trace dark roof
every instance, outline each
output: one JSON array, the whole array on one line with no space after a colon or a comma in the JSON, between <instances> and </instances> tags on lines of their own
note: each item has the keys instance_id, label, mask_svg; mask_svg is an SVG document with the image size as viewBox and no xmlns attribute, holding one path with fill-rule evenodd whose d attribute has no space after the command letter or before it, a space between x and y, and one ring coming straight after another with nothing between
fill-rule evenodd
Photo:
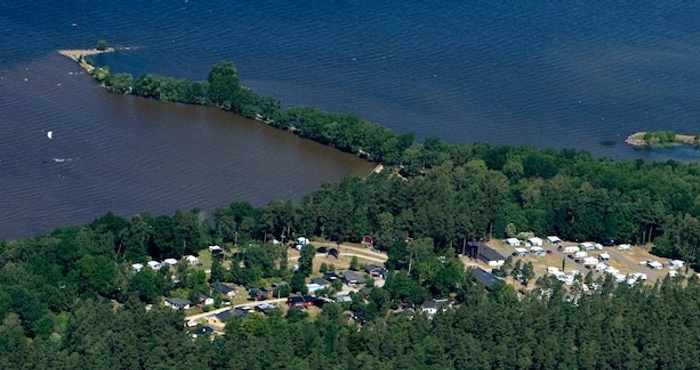
<instances>
[{"instance_id":1,"label":"dark roof","mask_svg":"<svg viewBox=\"0 0 700 370\"><path fill-rule=\"evenodd\" d=\"M246 311L238 308L233 308L235 309L230 309L222 312L216 315L217 319L222 322L225 322L230 318L234 316L243 317L248 313Z\"/></svg>"},{"instance_id":2,"label":"dark roof","mask_svg":"<svg viewBox=\"0 0 700 370\"><path fill-rule=\"evenodd\" d=\"M217 281L210 284L211 287L214 292L226 294L232 291L236 290L232 287Z\"/></svg>"},{"instance_id":3,"label":"dark roof","mask_svg":"<svg viewBox=\"0 0 700 370\"><path fill-rule=\"evenodd\" d=\"M497 286L505 284L504 282L495 276L481 268L477 268L473 273L473 276L476 281L484 285L485 287L490 289Z\"/></svg>"},{"instance_id":4,"label":"dark roof","mask_svg":"<svg viewBox=\"0 0 700 370\"><path fill-rule=\"evenodd\" d=\"M302 303L307 302L307 301L304 296L290 296L287 301L290 303Z\"/></svg>"},{"instance_id":5,"label":"dark roof","mask_svg":"<svg viewBox=\"0 0 700 370\"><path fill-rule=\"evenodd\" d=\"M365 281L364 277L358 274L353 271L346 271L343 273L343 277L346 281L350 282L354 281L357 283L361 283L359 284L365 283Z\"/></svg>"},{"instance_id":6,"label":"dark roof","mask_svg":"<svg viewBox=\"0 0 700 370\"><path fill-rule=\"evenodd\" d=\"M173 298L167 298L166 301L173 305L183 306L186 305L190 305L193 303L189 300L176 297L175 297Z\"/></svg>"},{"instance_id":7,"label":"dark roof","mask_svg":"<svg viewBox=\"0 0 700 370\"><path fill-rule=\"evenodd\" d=\"M369 273L370 272L377 269L381 269L381 267L373 264L370 264L365 267L365 271Z\"/></svg>"},{"instance_id":8,"label":"dark roof","mask_svg":"<svg viewBox=\"0 0 700 370\"><path fill-rule=\"evenodd\" d=\"M341 276L333 272L327 272L323 274L324 279L331 281L332 280L341 279Z\"/></svg>"},{"instance_id":9,"label":"dark roof","mask_svg":"<svg viewBox=\"0 0 700 370\"><path fill-rule=\"evenodd\" d=\"M479 252L480 256L490 261L504 260L507 258L495 250L485 245L480 248Z\"/></svg>"},{"instance_id":10,"label":"dark roof","mask_svg":"<svg viewBox=\"0 0 700 370\"><path fill-rule=\"evenodd\" d=\"M435 298L428 300L423 303L422 308L426 309L435 308L433 309L438 309L447 304L449 300L445 299L438 299Z\"/></svg>"},{"instance_id":11,"label":"dark roof","mask_svg":"<svg viewBox=\"0 0 700 370\"><path fill-rule=\"evenodd\" d=\"M287 301L289 303L302 303L306 302L313 303L315 299L315 298L309 295L304 295L300 296L290 296Z\"/></svg>"},{"instance_id":12,"label":"dark roof","mask_svg":"<svg viewBox=\"0 0 700 370\"><path fill-rule=\"evenodd\" d=\"M361 289L360 288L360 293L361 293L366 296L370 294L373 289L372 287L365 287Z\"/></svg>"},{"instance_id":13,"label":"dark roof","mask_svg":"<svg viewBox=\"0 0 700 370\"><path fill-rule=\"evenodd\" d=\"M252 288L249 290L249 294L254 295L252 294L259 295L267 295L267 291L262 289L256 288Z\"/></svg>"},{"instance_id":14,"label":"dark roof","mask_svg":"<svg viewBox=\"0 0 700 370\"><path fill-rule=\"evenodd\" d=\"M321 286L327 286L331 285L331 283L325 279L321 278L312 278L310 281L311 283L320 285Z\"/></svg>"},{"instance_id":15,"label":"dark roof","mask_svg":"<svg viewBox=\"0 0 700 370\"><path fill-rule=\"evenodd\" d=\"M207 335L214 333L214 329L208 326L203 326L205 327L200 327L194 330L192 333L198 336Z\"/></svg>"}]
</instances>

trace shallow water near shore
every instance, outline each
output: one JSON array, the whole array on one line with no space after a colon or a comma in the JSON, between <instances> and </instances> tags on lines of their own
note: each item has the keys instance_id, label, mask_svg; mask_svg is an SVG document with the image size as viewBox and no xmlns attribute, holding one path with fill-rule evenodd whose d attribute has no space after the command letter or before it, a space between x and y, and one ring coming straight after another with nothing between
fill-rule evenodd
<instances>
[{"instance_id":1,"label":"shallow water near shore","mask_svg":"<svg viewBox=\"0 0 700 370\"><path fill-rule=\"evenodd\" d=\"M0 239L16 238L49 231L56 227L86 223L108 211L124 215L145 211L157 214L200 208L207 211L234 201L247 201L260 205L274 199L297 200L318 187L322 181L335 181L352 173L365 176L374 165L358 158L214 108L165 103L128 96L111 95L102 89L72 61L57 54L51 54L17 68L0 68L0 109L3 113L0 128ZM53 134L51 140L46 136L49 129Z\"/></svg>"},{"instance_id":2,"label":"shallow water near shore","mask_svg":"<svg viewBox=\"0 0 700 370\"><path fill-rule=\"evenodd\" d=\"M241 120L242 133L224 124L234 118L197 107L183 107L106 94L83 76L63 81L55 79L78 67L54 54L58 48L92 48L101 37L118 46L136 46L140 49L96 56L95 62L138 75L148 72L204 80L211 65L223 59L235 62L243 84L259 92L275 95L287 104L305 104L336 112L351 112L400 132L412 131L420 138L437 135L453 143L485 142L496 145L526 145L587 150L597 157L655 160L696 160L694 149L636 150L623 142L632 132L666 130L696 134L700 112L700 29L700 3L651 1L586 3L531 1L422 2L390 0L382 2L331 1L281 2L266 0L251 2L192 0L38 2L26 0L0 0L0 135L0 238L31 235L62 225L82 223L111 209L128 213L144 210L159 213L195 206L211 207L237 200L250 200L257 204L276 198L294 199L314 189L322 179L334 180L347 173L364 173L366 164L324 149L307 142L276 138L279 133ZM179 116L189 114L196 123L180 128ZM52 142L40 131L56 125ZM232 161L243 165L236 171L222 169ZM195 138L198 145L182 143Z\"/></svg>"}]
</instances>

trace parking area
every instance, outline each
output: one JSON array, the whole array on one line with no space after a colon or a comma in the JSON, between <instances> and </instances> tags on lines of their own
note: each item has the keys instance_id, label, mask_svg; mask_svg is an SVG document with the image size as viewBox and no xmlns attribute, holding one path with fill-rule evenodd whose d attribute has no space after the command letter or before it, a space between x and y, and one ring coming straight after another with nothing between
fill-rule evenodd
<instances>
[{"instance_id":1,"label":"parking area","mask_svg":"<svg viewBox=\"0 0 700 370\"><path fill-rule=\"evenodd\" d=\"M583 243L564 241L560 244L543 244L541 249L535 248L536 253L530 253L532 247L524 245L516 246L507 245L503 240L491 240L486 244L505 256L513 256L514 264L518 259L523 263L532 262L536 278L551 273L563 280L571 282L572 277L577 271L586 275L590 269L596 277L603 277L607 274L611 274L619 282L633 283L643 281L648 284L653 284L659 279L663 279L672 271L683 273L684 269L675 266L671 267L671 260L655 256L643 247L637 246L617 245L606 247L591 242Z\"/></svg>"}]
</instances>

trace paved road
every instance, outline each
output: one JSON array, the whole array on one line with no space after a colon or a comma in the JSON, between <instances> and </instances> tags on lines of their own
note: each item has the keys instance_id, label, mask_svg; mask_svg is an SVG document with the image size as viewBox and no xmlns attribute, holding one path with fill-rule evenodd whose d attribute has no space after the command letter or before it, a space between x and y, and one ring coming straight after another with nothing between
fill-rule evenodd
<instances>
[{"instance_id":1,"label":"paved road","mask_svg":"<svg viewBox=\"0 0 700 370\"><path fill-rule=\"evenodd\" d=\"M287 298L281 298L277 299L274 299L262 301L246 302L248 303L239 304L233 307L229 306L223 307L222 308L199 314L184 317L188 321L193 320L197 320L210 317L224 311L229 310L235 307L243 307L241 306L254 307L266 303L282 303L287 301Z\"/></svg>"},{"instance_id":2,"label":"paved road","mask_svg":"<svg viewBox=\"0 0 700 370\"><path fill-rule=\"evenodd\" d=\"M361 259L362 259L374 262L383 263L386 261L386 258L383 259L371 257L362 254L350 253L339 253L339 256L348 256L350 257L355 256ZM292 261L297 260L301 257L299 256L292 256L287 260ZM326 257L327 255L323 253L319 254L315 254L314 258L321 257Z\"/></svg>"},{"instance_id":3,"label":"paved road","mask_svg":"<svg viewBox=\"0 0 700 370\"><path fill-rule=\"evenodd\" d=\"M352 251L363 255L367 255L380 260L386 261L388 257L385 253L378 252L370 249L360 248L352 246L345 244L341 244L338 251L347 250ZM323 246L329 248L338 248L337 244L316 242L311 242L312 245L319 246Z\"/></svg>"}]
</instances>

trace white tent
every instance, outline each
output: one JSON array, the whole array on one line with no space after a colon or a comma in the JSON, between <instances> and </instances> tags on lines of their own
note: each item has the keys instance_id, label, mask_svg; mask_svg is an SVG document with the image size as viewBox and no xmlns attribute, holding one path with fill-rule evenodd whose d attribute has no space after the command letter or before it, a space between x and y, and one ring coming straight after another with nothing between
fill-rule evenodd
<instances>
[{"instance_id":1,"label":"white tent","mask_svg":"<svg viewBox=\"0 0 700 370\"><path fill-rule=\"evenodd\" d=\"M534 246L530 248L530 252L533 253L543 253L544 251L544 249L542 247L538 246Z\"/></svg>"},{"instance_id":2,"label":"white tent","mask_svg":"<svg viewBox=\"0 0 700 370\"><path fill-rule=\"evenodd\" d=\"M556 236L547 236L547 241L551 244L561 243L562 241L561 239Z\"/></svg>"},{"instance_id":3,"label":"white tent","mask_svg":"<svg viewBox=\"0 0 700 370\"><path fill-rule=\"evenodd\" d=\"M521 241L516 238L509 238L504 240L504 243L509 246L520 246L521 243L519 242Z\"/></svg>"},{"instance_id":4,"label":"white tent","mask_svg":"<svg viewBox=\"0 0 700 370\"><path fill-rule=\"evenodd\" d=\"M651 268L657 270L663 269L663 265L660 262L656 261L651 261L646 265Z\"/></svg>"},{"instance_id":5,"label":"white tent","mask_svg":"<svg viewBox=\"0 0 700 370\"><path fill-rule=\"evenodd\" d=\"M184 258L188 263L190 265L198 265L199 263L199 262L198 258L192 255L188 255L184 256Z\"/></svg>"},{"instance_id":6,"label":"white tent","mask_svg":"<svg viewBox=\"0 0 700 370\"><path fill-rule=\"evenodd\" d=\"M137 263L136 263L132 265L132 267L135 272L139 272L144 267L143 264Z\"/></svg>"},{"instance_id":7,"label":"white tent","mask_svg":"<svg viewBox=\"0 0 700 370\"><path fill-rule=\"evenodd\" d=\"M146 264L152 269L154 270L158 270L163 266L158 262L154 261L150 261Z\"/></svg>"},{"instance_id":8,"label":"white tent","mask_svg":"<svg viewBox=\"0 0 700 370\"><path fill-rule=\"evenodd\" d=\"M298 244L304 246L310 244L310 242L308 238L303 237L299 237L297 240Z\"/></svg>"},{"instance_id":9,"label":"white tent","mask_svg":"<svg viewBox=\"0 0 700 370\"><path fill-rule=\"evenodd\" d=\"M543 241L541 238L537 237L532 237L527 240L527 244L530 246L541 246L543 245Z\"/></svg>"},{"instance_id":10,"label":"white tent","mask_svg":"<svg viewBox=\"0 0 700 370\"><path fill-rule=\"evenodd\" d=\"M162 264L165 266L174 266L177 264L177 260L172 258L168 258L168 259L163 260Z\"/></svg>"},{"instance_id":11,"label":"white tent","mask_svg":"<svg viewBox=\"0 0 700 370\"><path fill-rule=\"evenodd\" d=\"M671 262L670 260L669 268L672 269L679 269L684 267L684 261L680 260L672 260Z\"/></svg>"}]
</instances>

